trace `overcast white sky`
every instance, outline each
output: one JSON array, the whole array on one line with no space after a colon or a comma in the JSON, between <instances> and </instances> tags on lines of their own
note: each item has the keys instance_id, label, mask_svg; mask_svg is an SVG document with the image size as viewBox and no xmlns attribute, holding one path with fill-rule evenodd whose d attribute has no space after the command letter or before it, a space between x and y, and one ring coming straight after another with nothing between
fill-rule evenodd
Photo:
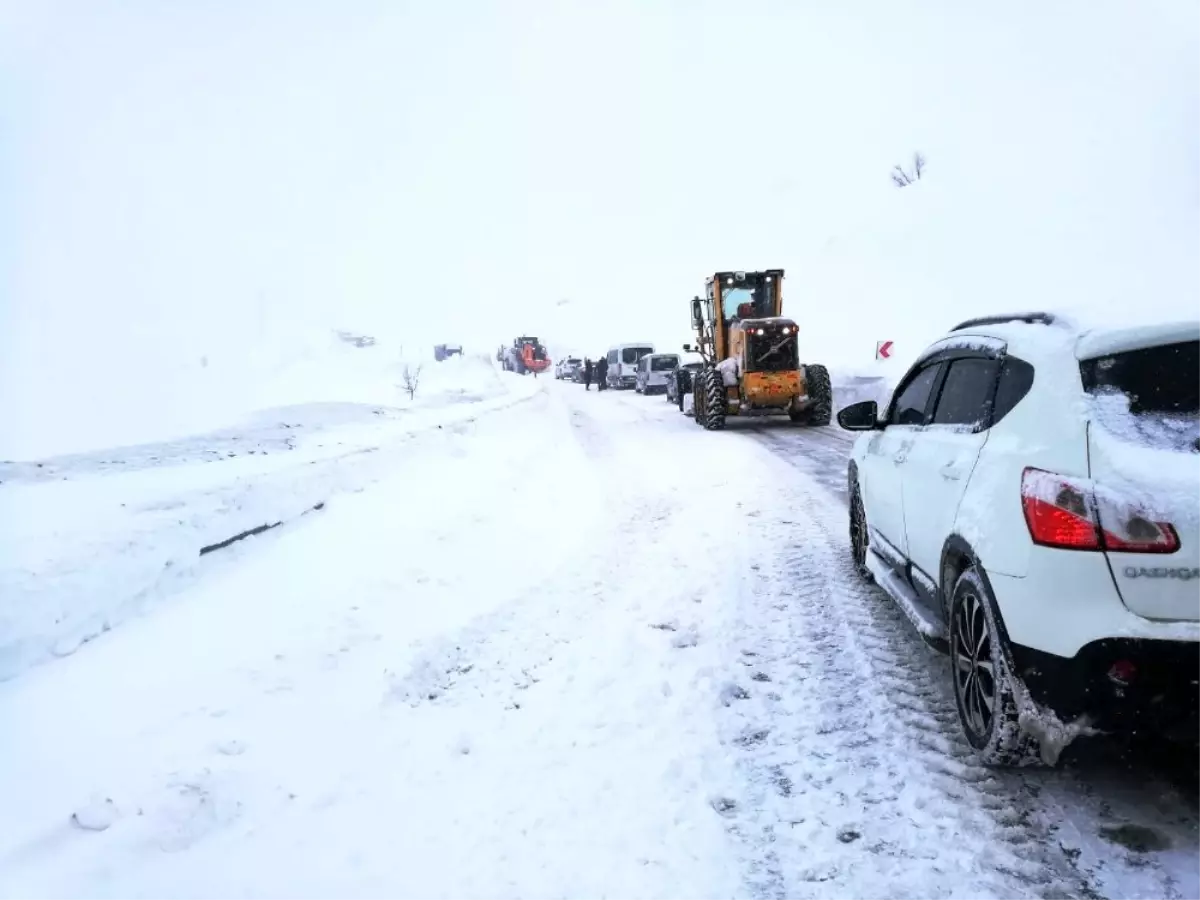
<instances>
[{"instance_id":1,"label":"overcast white sky","mask_svg":"<svg viewBox=\"0 0 1200 900\"><path fill-rule=\"evenodd\" d=\"M10 429L31 429L49 402L102 412L116 393L149 410L209 396L193 382L201 355L237 366L259 343L313 327L355 327L424 343L456 339L490 345L528 331L600 351L611 340L648 337L670 345L687 339L687 300L715 268L787 267L787 311L804 321L810 348L836 362L869 362L877 337L917 343L945 328L958 311L1030 306L1019 286L1052 283L1055 296L1099 285L1128 291L1135 271L1155 268L1154 291L1195 314L1200 148L1197 4L1178 0L963 3L946 0L673 0L404 2L0 0L0 304L7 402L37 387L38 403L8 402ZM888 168L919 147L929 157L929 181L910 193L889 186ZM896 258L909 258L906 287L889 288ZM917 228L924 251L916 270L904 241ZM942 280L948 252L960 273Z\"/></svg>"}]
</instances>

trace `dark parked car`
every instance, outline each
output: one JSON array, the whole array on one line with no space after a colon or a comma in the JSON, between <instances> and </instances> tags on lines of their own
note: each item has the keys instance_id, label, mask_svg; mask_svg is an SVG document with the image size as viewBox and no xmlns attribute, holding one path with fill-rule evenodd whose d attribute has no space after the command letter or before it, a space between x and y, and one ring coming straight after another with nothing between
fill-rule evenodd
<instances>
[{"instance_id":1,"label":"dark parked car","mask_svg":"<svg viewBox=\"0 0 1200 900\"><path fill-rule=\"evenodd\" d=\"M671 372L667 380L666 393L666 400L675 404L683 412L683 397L692 391L694 374L703 368L703 362L698 360L689 360L684 362Z\"/></svg>"}]
</instances>

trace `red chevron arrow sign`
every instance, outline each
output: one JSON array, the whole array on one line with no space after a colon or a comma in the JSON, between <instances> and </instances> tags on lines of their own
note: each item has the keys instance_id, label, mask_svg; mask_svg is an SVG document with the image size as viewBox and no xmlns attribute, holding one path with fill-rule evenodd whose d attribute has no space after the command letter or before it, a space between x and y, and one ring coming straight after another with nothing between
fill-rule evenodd
<instances>
[{"instance_id":1,"label":"red chevron arrow sign","mask_svg":"<svg viewBox=\"0 0 1200 900\"><path fill-rule=\"evenodd\" d=\"M893 346L893 342L889 340L877 342L876 349L876 359L878 360L890 358Z\"/></svg>"}]
</instances>

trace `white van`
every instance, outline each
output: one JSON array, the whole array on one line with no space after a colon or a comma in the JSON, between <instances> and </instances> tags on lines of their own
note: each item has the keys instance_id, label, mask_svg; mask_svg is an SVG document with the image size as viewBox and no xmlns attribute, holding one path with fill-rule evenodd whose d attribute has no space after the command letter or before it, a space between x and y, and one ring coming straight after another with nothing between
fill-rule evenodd
<instances>
[{"instance_id":1,"label":"white van","mask_svg":"<svg viewBox=\"0 0 1200 900\"><path fill-rule=\"evenodd\" d=\"M608 366L606 380L608 386L614 388L632 388L636 385L637 364L642 357L654 353L654 345L650 342L635 342L615 345L608 350L607 357Z\"/></svg>"},{"instance_id":2,"label":"white van","mask_svg":"<svg viewBox=\"0 0 1200 900\"><path fill-rule=\"evenodd\" d=\"M679 355L672 353L653 353L642 357L638 364L635 391L646 395L654 393L667 391L668 380L679 364Z\"/></svg>"}]
</instances>

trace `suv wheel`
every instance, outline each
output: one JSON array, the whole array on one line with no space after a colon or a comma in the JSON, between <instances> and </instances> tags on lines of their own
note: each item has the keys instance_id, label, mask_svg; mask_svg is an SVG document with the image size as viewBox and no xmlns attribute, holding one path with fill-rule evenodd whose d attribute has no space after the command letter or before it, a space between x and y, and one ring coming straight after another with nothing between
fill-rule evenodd
<instances>
[{"instance_id":1,"label":"suv wheel","mask_svg":"<svg viewBox=\"0 0 1200 900\"><path fill-rule=\"evenodd\" d=\"M866 560L869 543L869 536L865 510L857 484L852 489L849 517L849 532L850 544L855 567L859 575L867 581L874 581L873 577L866 564Z\"/></svg>"},{"instance_id":2,"label":"suv wheel","mask_svg":"<svg viewBox=\"0 0 1200 900\"><path fill-rule=\"evenodd\" d=\"M1039 761L1037 740L1019 728L1013 680L1003 637L1000 632L993 599L985 583L975 568L970 567L960 576L954 586L950 617L950 657L955 699L960 721L966 738L985 764L995 766L1028 765Z\"/></svg>"}]
</instances>

